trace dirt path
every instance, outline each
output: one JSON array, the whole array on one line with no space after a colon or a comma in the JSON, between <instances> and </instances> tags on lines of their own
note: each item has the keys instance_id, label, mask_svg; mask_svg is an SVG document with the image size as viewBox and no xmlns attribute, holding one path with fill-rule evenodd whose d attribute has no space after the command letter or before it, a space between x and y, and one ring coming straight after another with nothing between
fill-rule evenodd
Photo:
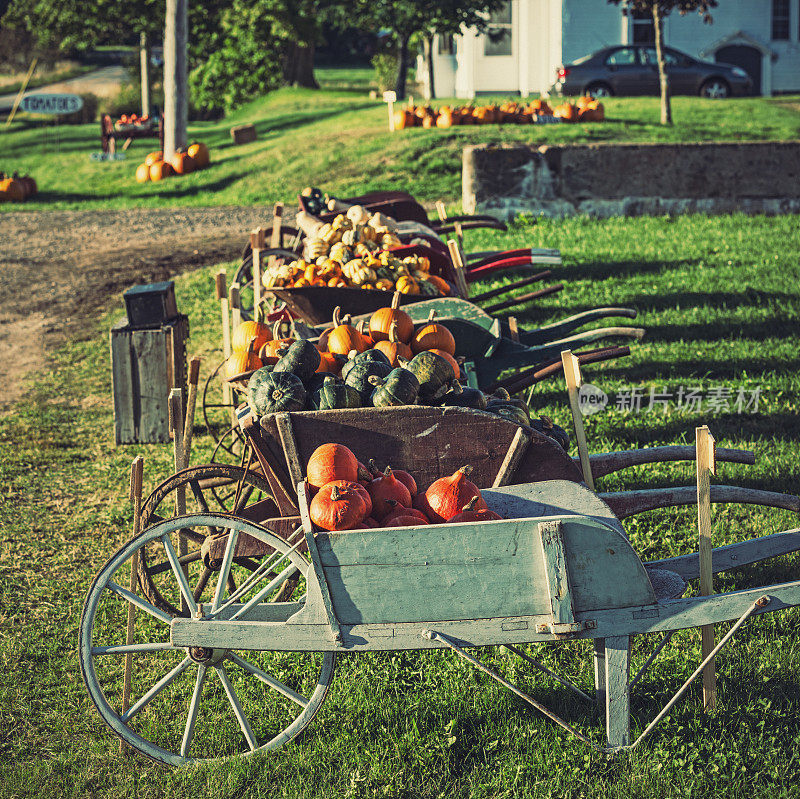
<instances>
[{"instance_id":1,"label":"dirt path","mask_svg":"<svg viewBox=\"0 0 800 799\"><path fill-rule=\"evenodd\" d=\"M92 93L100 97L111 97L117 93L126 77L126 69L121 65L112 65L72 78L32 89L27 93ZM17 94L16 92L0 96L0 110L11 109Z\"/></svg>"},{"instance_id":2,"label":"dirt path","mask_svg":"<svg viewBox=\"0 0 800 799\"><path fill-rule=\"evenodd\" d=\"M136 209L108 211L20 212L0 214L0 409L19 397L23 388L22 377L45 364L47 353L69 336L78 338L87 334L85 322L120 300L121 292L131 285L165 280L190 269L239 258L248 230L258 225L268 225L272 213L265 207L225 207L197 209Z\"/></svg>"}]
</instances>

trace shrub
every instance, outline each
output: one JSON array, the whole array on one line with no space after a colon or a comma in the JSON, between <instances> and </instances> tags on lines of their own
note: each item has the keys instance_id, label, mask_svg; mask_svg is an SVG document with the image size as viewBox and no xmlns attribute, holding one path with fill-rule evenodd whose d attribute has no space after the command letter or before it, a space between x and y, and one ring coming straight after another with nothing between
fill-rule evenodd
<instances>
[{"instance_id":1,"label":"shrub","mask_svg":"<svg viewBox=\"0 0 800 799\"><path fill-rule=\"evenodd\" d=\"M389 52L377 53L370 62L375 70L375 77L378 87L381 92L393 89L396 83L398 66L397 61L397 54Z\"/></svg>"}]
</instances>

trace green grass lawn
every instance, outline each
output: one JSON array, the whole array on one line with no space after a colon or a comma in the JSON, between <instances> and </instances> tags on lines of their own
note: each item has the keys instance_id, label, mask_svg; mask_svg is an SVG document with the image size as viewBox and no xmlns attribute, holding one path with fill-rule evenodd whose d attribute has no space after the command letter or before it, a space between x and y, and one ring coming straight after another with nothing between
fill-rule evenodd
<instances>
[{"instance_id":1,"label":"green grass lawn","mask_svg":"<svg viewBox=\"0 0 800 799\"><path fill-rule=\"evenodd\" d=\"M800 614L796 609L751 620L718 659L720 701L716 713L703 714L696 685L639 750L613 758L599 756L449 653L352 654L339 660L330 695L304 736L272 755L181 770L166 769L136 757L124 758L89 701L77 669L77 626L86 586L108 556L131 535L127 470L134 455L145 455L145 491L172 473L170 446L114 447L107 331L121 305L56 354L12 413L0 419L0 528L3 532L0 589L0 795L12 797L233 797L484 797L797 796L800 770ZM800 420L798 252L800 233L794 217L686 217L548 221L516 224L508 234L468 232L468 248L543 246L562 248L564 291L517 315L526 328L600 304L631 304L649 333L627 359L586 368L583 377L613 395L630 388L677 391L679 387L762 389L757 413L664 411L633 414L609 409L586 420L592 451L694 441L694 427L707 422L720 445L752 448L756 466L721 465L717 482L795 493L800 483ZM680 633L634 692L633 733L641 730L699 662L699 632ZM204 376L219 357L212 267L176 279L179 307L191 317L190 353L202 354ZM644 559L696 550L695 510L688 508L650 513L624 524L634 546ZM528 673L521 662L488 648L479 654L599 743L602 739L602 716L550 680ZM732 505L713 508L713 532L716 545L794 527L797 518L788 512ZM534 654L588 691L592 680L589 642L531 647ZM603 490L695 482L691 463L644 467L601 481ZM716 581L718 591L796 579L800 558L793 556L748 572L734 572ZM535 390L533 405L566 427L570 424L563 385L552 379ZM185 719L187 693L147 709L145 722L155 728ZM233 719L211 731L200 716L197 729L216 737L219 752L239 744ZM210 451L209 439L198 430L193 463L202 463ZM269 709L250 706L251 722L267 723ZM652 637L635 649L633 669L642 664Z\"/></svg>"},{"instance_id":2,"label":"green grass lawn","mask_svg":"<svg viewBox=\"0 0 800 799\"><path fill-rule=\"evenodd\" d=\"M0 133L0 171L30 172L38 182L40 194L23 208L38 209L150 206L201 206L292 201L301 187L314 183L341 194L381 189L408 190L423 201L460 201L462 147L479 142L528 142L532 144L617 141L679 141L793 139L800 130L800 113L784 99L749 98L718 101L682 97L674 99L675 127L660 127L658 98L613 98L608 101L606 123L547 126L488 126L430 130L414 129L389 134L385 104L368 98L366 87L361 95L343 89L320 91L285 88L249 104L224 120L190 125L190 137L206 141L212 149L212 166L204 171L158 183L136 184L134 170L157 145L157 139L135 140L122 163L90 161L89 153L99 150L98 125L58 127L23 120ZM231 125L254 122L260 138L251 144L233 146L229 132ZM341 73L346 81L365 79L360 70L323 70L319 76L324 82ZM1 210L17 210L23 206L3 204Z\"/></svg>"}]
</instances>

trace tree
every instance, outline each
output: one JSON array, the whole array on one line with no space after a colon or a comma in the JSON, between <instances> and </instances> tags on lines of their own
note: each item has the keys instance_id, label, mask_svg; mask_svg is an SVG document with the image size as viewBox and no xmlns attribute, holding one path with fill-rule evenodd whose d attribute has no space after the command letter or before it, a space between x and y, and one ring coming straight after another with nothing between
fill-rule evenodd
<instances>
[{"instance_id":1,"label":"tree","mask_svg":"<svg viewBox=\"0 0 800 799\"><path fill-rule=\"evenodd\" d=\"M353 10L363 26L376 31L382 29L390 31L396 48L397 58L397 74L395 88L398 99L405 99L411 40L415 34L429 35L433 32L446 33L459 33L465 28L476 28L481 31L486 29L490 22L488 14L504 5L506 0L419 0L356 0Z\"/></svg>"},{"instance_id":2,"label":"tree","mask_svg":"<svg viewBox=\"0 0 800 799\"><path fill-rule=\"evenodd\" d=\"M695 11L699 12L705 23L712 23L711 9L717 7L717 0L607 0L618 6L621 2L623 6L623 14L635 12L642 12L651 14L654 22L655 46L660 85L661 105L661 125L672 125L672 116L668 77L665 62L663 48L663 19L676 9L682 15Z\"/></svg>"}]
</instances>

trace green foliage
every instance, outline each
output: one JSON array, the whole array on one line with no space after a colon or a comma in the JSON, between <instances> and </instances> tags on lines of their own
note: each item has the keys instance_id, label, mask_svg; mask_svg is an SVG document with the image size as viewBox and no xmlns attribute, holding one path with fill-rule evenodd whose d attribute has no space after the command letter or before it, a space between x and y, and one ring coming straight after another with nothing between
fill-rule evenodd
<instances>
[{"instance_id":1,"label":"green foliage","mask_svg":"<svg viewBox=\"0 0 800 799\"><path fill-rule=\"evenodd\" d=\"M273 42L272 22L264 13L265 2L249 3L245 0L234 0L232 5L221 14L219 31L212 35L206 55L206 60L194 68L190 74L191 97L194 105L208 109L221 108L227 112L240 105L279 86L281 73L280 60Z\"/></svg>"},{"instance_id":2,"label":"green foliage","mask_svg":"<svg viewBox=\"0 0 800 799\"><path fill-rule=\"evenodd\" d=\"M397 57L394 53L378 53L372 58L371 63L375 71L375 79L381 92L386 91L394 87L397 74Z\"/></svg>"}]
</instances>

